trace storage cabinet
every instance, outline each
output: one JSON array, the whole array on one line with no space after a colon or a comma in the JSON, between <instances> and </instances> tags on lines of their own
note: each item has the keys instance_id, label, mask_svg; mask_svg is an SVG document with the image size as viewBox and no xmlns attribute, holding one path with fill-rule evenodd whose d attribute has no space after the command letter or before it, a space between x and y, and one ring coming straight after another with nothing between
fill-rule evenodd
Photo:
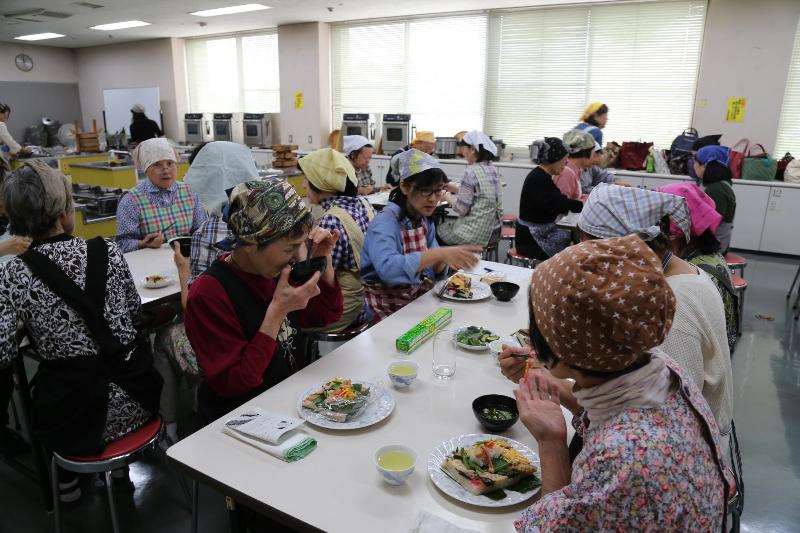
<instances>
[{"instance_id":1,"label":"storage cabinet","mask_svg":"<svg viewBox=\"0 0 800 533\"><path fill-rule=\"evenodd\" d=\"M760 242L760 251L796 255L800 255L800 236L798 232L798 221L800 217L800 188L774 187L769 187L769 192L766 201L764 222ZM739 192L737 188L737 211L735 223L734 238L740 229L740 225L737 221L750 220L746 216L742 217L739 210Z\"/></svg>"}]
</instances>

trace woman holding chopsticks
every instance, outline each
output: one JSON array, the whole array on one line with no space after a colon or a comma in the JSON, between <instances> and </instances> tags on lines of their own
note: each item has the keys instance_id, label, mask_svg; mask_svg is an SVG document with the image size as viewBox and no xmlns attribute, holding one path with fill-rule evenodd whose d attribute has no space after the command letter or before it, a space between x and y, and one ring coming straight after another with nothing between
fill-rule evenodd
<instances>
[{"instance_id":1,"label":"woman holding chopsticks","mask_svg":"<svg viewBox=\"0 0 800 533\"><path fill-rule=\"evenodd\" d=\"M145 172L147 179L141 181L120 199L117 210L117 242L124 253L143 248L158 248L171 237L192 235L208 217L199 198L186 184L177 182L177 154L168 140L164 138L153 138L140 143L134 152L134 157L138 168Z\"/></svg>"}]
</instances>

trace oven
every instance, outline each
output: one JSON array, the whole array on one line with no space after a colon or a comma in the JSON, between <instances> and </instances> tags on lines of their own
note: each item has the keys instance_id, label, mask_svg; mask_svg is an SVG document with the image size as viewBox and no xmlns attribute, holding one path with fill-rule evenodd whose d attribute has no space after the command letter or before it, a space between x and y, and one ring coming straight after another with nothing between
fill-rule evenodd
<instances>
[{"instance_id":1,"label":"oven","mask_svg":"<svg viewBox=\"0 0 800 533\"><path fill-rule=\"evenodd\" d=\"M270 125L270 120L266 114L260 113L244 113L242 120L243 144L252 147L267 147L271 146L272 135Z\"/></svg>"},{"instance_id":2,"label":"oven","mask_svg":"<svg viewBox=\"0 0 800 533\"><path fill-rule=\"evenodd\" d=\"M412 127L410 114L383 114L382 121L382 131L381 144L383 153L389 155L409 145L412 139Z\"/></svg>"},{"instance_id":3,"label":"oven","mask_svg":"<svg viewBox=\"0 0 800 533\"><path fill-rule=\"evenodd\" d=\"M215 113L212 120L213 128L213 135L212 137L214 141L233 141L232 123L233 113Z\"/></svg>"},{"instance_id":4,"label":"oven","mask_svg":"<svg viewBox=\"0 0 800 533\"><path fill-rule=\"evenodd\" d=\"M197 144L202 143L204 139L203 122L203 113L186 113L184 116L185 138L186 143L191 144Z\"/></svg>"},{"instance_id":5,"label":"oven","mask_svg":"<svg viewBox=\"0 0 800 533\"><path fill-rule=\"evenodd\" d=\"M361 135L374 143L375 139L375 126L376 124L375 115L367 113L344 113L342 123L340 130L340 136Z\"/></svg>"}]
</instances>

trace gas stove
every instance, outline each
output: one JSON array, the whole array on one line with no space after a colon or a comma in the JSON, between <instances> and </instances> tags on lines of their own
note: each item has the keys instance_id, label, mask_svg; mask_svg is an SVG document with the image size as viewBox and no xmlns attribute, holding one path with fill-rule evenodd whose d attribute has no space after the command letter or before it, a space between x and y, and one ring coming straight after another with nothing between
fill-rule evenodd
<instances>
[{"instance_id":1,"label":"gas stove","mask_svg":"<svg viewBox=\"0 0 800 533\"><path fill-rule=\"evenodd\" d=\"M72 184L73 193L73 197L76 203L84 206L88 218L98 218L116 215L117 205L119 200L125 191L120 188L114 188L95 186L83 184Z\"/></svg>"}]
</instances>

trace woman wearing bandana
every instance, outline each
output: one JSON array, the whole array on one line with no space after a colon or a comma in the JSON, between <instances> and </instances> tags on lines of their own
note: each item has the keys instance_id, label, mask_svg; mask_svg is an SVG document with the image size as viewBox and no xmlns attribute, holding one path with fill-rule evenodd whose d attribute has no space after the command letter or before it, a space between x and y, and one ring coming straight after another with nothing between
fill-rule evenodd
<instances>
[{"instance_id":1,"label":"woman wearing bandana","mask_svg":"<svg viewBox=\"0 0 800 533\"><path fill-rule=\"evenodd\" d=\"M223 255L192 283L187 300L185 320L186 331L204 374L204 380L198 392L198 416L201 423L206 424L240 405L289 376L297 369L301 349L298 344L298 329L323 326L338 320L342 313L342 295L329 257L339 235L313 226L311 213L293 187L283 180L272 179L239 184L231 193L226 219L230 234L227 242L220 245L233 248L231 252ZM327 268L323 274L316 273L304 284L296 286L289 282L290 263L305 259L309 240L311 257L327 256Z\"/></svg>"}]
</instances>

